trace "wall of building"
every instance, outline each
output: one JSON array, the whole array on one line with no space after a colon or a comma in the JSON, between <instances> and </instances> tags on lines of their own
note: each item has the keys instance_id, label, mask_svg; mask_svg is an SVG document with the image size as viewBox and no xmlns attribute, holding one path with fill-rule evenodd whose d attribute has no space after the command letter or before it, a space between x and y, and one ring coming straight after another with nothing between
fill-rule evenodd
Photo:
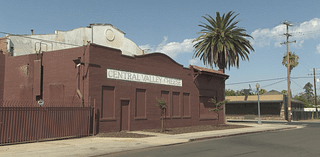
<instances>
[{"instance_id":1,"label":"wall of building","mask_svg":"<svg viewBox=\"0 0 320 157\"><path fill-rule=\"evenodd\" d=\"M7 51L7 41L6 43L7 39L6 37L2 37L4 38L0 38L0 53L1 55L1 51L4 55Z\"/></svg>"},{"instance_id":2,"label":"wall of building","mask_svg":"<svg viewBox=\"0 0 320 157\"><path fill-rule=\"evenodd\" d=\"M226 115L245 115L247 114L258 115L258 108L257 103L240 103L234 104L230 103L226 105ZM263 115L279 115L280 117L281 106L282 108L282 104L281 102L277 103L267 103L261 102L260 105L260 114Z\"/></svg>"},{"instance_id":3,"label":"wall of building","mask_svg":"<svg viewBox=\"0 0 320 157\"><path fill-rule=\"evenodd\" d=\"M216 124L218 117L214 112L209 112L208 110L215 107L213 103L208 103L209 99L223 100L224 96L223 91L223 84L220 77L209 75L200 75L194 84L191 69L185 68L164 54L160 53L148 54L134 57L123 55L120 50L101 46L94 44L86 46L49 52L44 52L40 55L33 54L20 56L8 57L6 61L5 72L4 99L9 100L20 100L35 101L40 96L46 102L80 102L84 101L86 103L95 101L96 107L98 111L99 122L98 129L101 132L105 132L125 130L136 130L156 128L160 128L161 124L161 111L157 104L157 99L163 99L168 105L166 115L165 124L167 128L172 127L179 127L197 125L207 125ZM182 79L182 86L176 86L118 80L107 78L107 69L113 69L177 79ZM224 123L223 112L222 110L219 115L219 123Z\"/></svg>"},{"instance_id":4,"label":"wall of building","mask_svg":"<svg viewBox=\"0 0 320 157\"><path fill-rule=\"evenodd\" d=\"M0 100L2 100L4 95L4 84L5 68L5 55L0 53ZM1 103L0 105L1 107Z\"/></svg>"},{"instance_id":5,"label":"wall of building","mask_svg":"<svg viewBox=\"0 0 320 157\"><path fill-rule=\"evenodd\" d=\"M84 102L89 102L88 97L88 91L83 90L88 86L85 76L87 64L84 64L80 66L76 66L74 59L83 58L79 60L84 63L85 61L87 47L80 47L78 48L61 50L50 52L43 52L41 62L41 55L32 54L20 56L8 57L5 68L6 74L0 76L5 76L4 93L3 99L8 100L12 100L35 101L40 99L40 98L47 102L65 102L69 103L76 102L82 102L82 97Z\"/></svg>"},{"instance_id":6,"label":"wall of building","mask_svg":"<svg viewBox=\"0 0 320 157\"><path fill-rule=\"evenodd\" d=\"M42 61L43 69L43 101L62 102L81 102L83 97L83 101L87 103L88 101L88 84L86 76L88 64L80 64L79 66L72 60L77 59L81 62L86 63L86 57L88 57L88 48L87 46L75 48L43 53L43 63Z\"/></svg>"},{"instance_id":7,"label":"wall of building","mask_svg":"<svg viewBox=\"0 0 320 157\"><path fill-rule=\"evenodd\" d=\"M4 89L4 95L3 99L8 100L16 100L31 101L35 101L40 89L38 88L37 90L36 85L39 85L39 79L41 79L37 76L35 76L35 65L39 68L40 65L37 60L39 59L37 55L33 54L35 55L28 55L13 57L10 56L6 57L5 71L4 80L5 78ZM38 73L39 75L39 69L38 71L37 75Z\"/></svg>"},{"instance_id":8,"label":"wall of building","mask_svg":"<svg viewBox=\"0 0 320 157\"><path fill-rule=\"evenodd\" d=\"M142 55L142 50L132 41L124 37L124 33L110 24L92 24L88 27L82 27L78 28L68 31L57 31L53 34L39 34L17 35L12 35L8 36L8 40L12 43L13 51L13 55L16 56L31 54L39 53L39 50L44 51L53 51L72 48L82 46L87 44L87 42L93 43L114 48L121 50L123 54L132 56L135 55ZM1 50L1 44L0 47Z\"/></svg>"},{"instance_id":9,"label":"wall of building","mask_svg":"<svg viewBox=\"0 0 320 157\"><path fill-rule=\"evenodd\" d=\"M89 26L91 26L93 30L93 43L96 44L113 48L121 50L122 54L127 55L133 56L134 55L141 55L142 51L134 42L129 39L125 37L124 38L125 33L113 26L109 24L93 24Z\"/></svg>"},{"instance_id":10,"label":"wall of building","mask_svg":"<svg viewBox=\"0 0 320 157\"><path fill-rule=\"evenodd\" d=\"M93 45L90 48L90 64L99 65L88 69L90 78L89 88L90 97L95 99L99 114L100 121L99 130L101 132L118 131L122 130L122 118L128 119L128 130L136 130L156 128L160 128L160 123L161 111L157 105L156 99L162 98L166 101L168 106L166 114L166 127L177 127L197 125L215 124L217 117L213 112L207 114L208 110L214 107L213 104L203 105L203 109L199 112L200 103L199 102L199 90L193 81L191 70L180 65L164 54L158 53L149 54L141 56L132 57L121 55L120 51L115 49ZM115 69L153 75L182 79L182 87L127 81L107 79L106 69ZM203 95L209 97L217 97L218 100L223 100L223 94L221 80L213 78L209 82L206 75L199 77L200 86L205 90L211 89L215 94ZM129 111L125 113L121 111L128 109L126 108L123 109L121 104L128 103ZM223 111L220 111L220 123L224 123ZM122 117L124 113L129 117Z\"/></svg>"}]
</instances>

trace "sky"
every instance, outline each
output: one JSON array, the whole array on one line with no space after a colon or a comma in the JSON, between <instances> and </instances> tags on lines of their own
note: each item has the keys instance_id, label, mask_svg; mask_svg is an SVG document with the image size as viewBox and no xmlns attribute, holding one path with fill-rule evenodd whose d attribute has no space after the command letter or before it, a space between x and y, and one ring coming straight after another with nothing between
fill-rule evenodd
<instances>
[{"instance_id":1,"label":"sky","mask_svg":"<svg viewBox=\"0 0 320 157\"><path fill-rule=\"evenodd\" d=\"M232 67L224 72L230 76L226 83L226 89L239 90L251 87L255 88L256 83L260 83L260 87L268 91L273 90L281 91L287 88L286 78L287 74L286 67L282 65L282 59L286 52L286 45L279 45L287 40L283 34L287 32L282 22L286 20L292 22L295 26L289 27L290 41L297 41L289 45L289 50L299 56L299 65L291 71L291 88L293 95L303 92L303 86L309 82L313 83L312 72L313 68L317 69L316 74L320 74L320 66L318 62L320 58L320 1L316 0L303 1L299 0L266 0L262 1L250 0L228 0L220 1L210 0L206 1L202 0L167 0L157 1L143 0L127 1L119 0L115 1L103 0L57 0L53 1L43 0L15 0L11 1L1 0L0 32L15 34L30 34L30 30L34 29L34 34L53 34L55 30L67 31L80 27L85 27L92 23L109 23L126 33L125 37L130 39L143 49L149 49L148 53L159 52L166 54L185 67L189 66L190 64L209 68L211 66L205 66L199 58L193 58L194 50L192 41L198 36L201 29L198 25L206 21L202 16L210 15L215 18L216 12L227 13L232 10L238 15L235 20L240 20L237 26L246 29L246 33L253 37L250 41L256 51L250 52L249 61L240 61L240 68ZM0 34L1 38L6 34ZM214 70L219 69L214 66Z\"/></svg>"}]
</instances>

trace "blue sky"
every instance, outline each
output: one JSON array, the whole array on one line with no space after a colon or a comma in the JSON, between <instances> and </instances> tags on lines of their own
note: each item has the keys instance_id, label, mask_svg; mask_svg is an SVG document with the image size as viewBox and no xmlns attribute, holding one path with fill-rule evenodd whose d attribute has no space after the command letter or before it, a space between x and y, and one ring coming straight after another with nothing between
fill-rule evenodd
<instances>
[{"instance_id":1,"label":"blue sky","mask_svg":"<svg viewBox=\"0 0 320 157\"><path fill-rule=\"evenodd\" d=\"M9 1L1 0L1 11L0 18L1 22L0 31L15 34L30 34L30 30L33 29L35 34L50 34L57 30L67 31L75 28L88 26L91 23L109 23L113 25L126 33L126 37L130 39L143 49L150 49L149 53L155 51L166 53L179 63L187 67L191 63L196 65L205 67L200 60L192 58L194 51L191 41L197 37L197 33L202 29L197 25L205 21L201 16L208 14L215 17L216 12L225 13L232 11L240 14L236 19L242 21L237 25L246 29L246 33L255 37L251 41L255 50L249 56L251 61L241 61L239 69L233 67L225 72L231 77L226 81L226 89L240 90L244 88L248 88L250 83L253 88L257 82L237 84L232 83L245 82L286 77L286 68L281 64L282 58L286 51L286 45L281 46L280 43L285 41L285 26L280 24L284 20L290 21L296 25L289 28L289 32L293 35L290 40L297 40L296 44L290 44L290 51L295 52L300 58L298 67L294 68L292 72L292 77L307 77L312 72L308 70L314 68L320 69L318 62L320 59L320 1L316 0L300 1L302 0L267 0L263 1L249 0L233 0L215 1L211 0L205 1L200 0L196 1L187 0L181 1L168 0L156 1L145 1L141 0L131 1L84 0L44 1ZM274 89L280 91L287 88L286 81L276 80L271 81L259 81L260 86L268 91ZM308 82L312 82L313 78L298 78L293 80L291 85L293 94L297 94L303 91L303 86ZM5 34L0 34L0 37L5 36Z\"/></svg>"}]
</instances>

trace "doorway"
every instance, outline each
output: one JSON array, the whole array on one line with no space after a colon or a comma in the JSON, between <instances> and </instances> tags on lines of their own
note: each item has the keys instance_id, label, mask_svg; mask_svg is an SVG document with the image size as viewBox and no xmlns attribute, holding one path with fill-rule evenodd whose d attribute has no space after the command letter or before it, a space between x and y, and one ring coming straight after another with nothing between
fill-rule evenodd
<instances>
[{"instance_id":1,"label":"doorway","mask_svg":"<svg viewBox=\"0 0 320 157\"><path fill-rule=\"evenodd\" d=\"M120 123L121 122L120 126L121 126L120 130L122 131L125 130L129 130L129 100L121 100L121 119Z\"/></svg>"}]
</instances>

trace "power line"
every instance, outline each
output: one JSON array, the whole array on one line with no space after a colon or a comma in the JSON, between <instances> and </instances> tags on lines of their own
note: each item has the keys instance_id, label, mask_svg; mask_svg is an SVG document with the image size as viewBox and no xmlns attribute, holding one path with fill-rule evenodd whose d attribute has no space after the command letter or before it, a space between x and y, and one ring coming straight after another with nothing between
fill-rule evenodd
<instances>
[{"instance_id":1,"label":"power line","mask_svg":"<svg viewBox=\"0 0 320 157\"><path fill-rule=\"evenodd\" d=\"M267 81L278 80L282 79L286 79L284 76L283 78L279 78L269 79L262 80L250 81L243 82L231 83L225 85L228 85L242 84L249 83L262 82Z\"/></svg>"},{"instance_id":2,"label":"power line","mask_svg":"<svg viewBox=\"0 0 320 157\"><path fill-rule=\"evenodd\" d=\"M229 85L244 84L249 83L262 82L269 81L278 80L285 79L286 81L286 77L281 77L283 78L276 78L261 80L257 80L242 82L238 82L226 84L224 85ZM309 77L291 77L291 79L295 79L308 78L313 78L311 76Z\"/></svg>"},{"instance_id":3,"label":"power line","mask_svg":"<svg viewBox=\"0 0 320 157\"><path fill-rule=\"evenodd\" d=\"M271 86L279 83L280 83L284 81L286 81L286 79L280 81L267 85L260 87L263 88Z\"/></svg>"},{"instance_id":4,"label":"power line","mask_svg":"<svg viewBox=\"0 0 320 157\"><path fill-rule=\"evenodd\" d=\"M291 81L301 88L302 89L304 88L302 87L294 81L292 79Z\"/></svg>"}]
</instances>

